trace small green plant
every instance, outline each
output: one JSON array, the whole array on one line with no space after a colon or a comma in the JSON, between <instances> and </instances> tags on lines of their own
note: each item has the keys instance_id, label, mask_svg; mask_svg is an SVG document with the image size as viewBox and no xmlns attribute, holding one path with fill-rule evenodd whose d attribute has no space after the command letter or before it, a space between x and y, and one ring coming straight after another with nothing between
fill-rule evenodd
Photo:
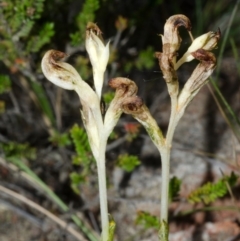
<instances>
[{"instance_id":1,"label":"small green plant","mask_svg":"<svg viewBox=\"0 0 240 241\"><path fill-rule=\"evenodd\" d=\"M91 153L91 149L89 144L87 135L83 128L79 127L76 123L71 129L70 131L71 137L73 141L77 155L73 156L73 164L75 165L79 165L88 166L93 162L93 158Z\"/></svg>"},{"instance_id":2,"label":"small green plant","mask_svg":"<svg viewBox=\"0 0 240 241\"><path fill-rule=\"evenodd\" d=\"M0 75L0 94L1 94L10 90L11 88L11 82L9 76L5 75Z\"/></svg>"},{"instance_id":3,"label":"small green plant","mask_svg":"<svg viewBox=\"0 0 240 241\"><path fill-rule=\"evenodd\" d=\"M75 166L80 166L82 171L78 172L75 171L70 174L71 186L71 187L76 194L80 194L79 186L80 184L85 182L87 176L92 172L91 167L94 162L93 155L92 157L91 149L89 144L87 135L84 129L75 124L71 129L70 131L71 137L73 141L75 147L76 155L72 156L72 164Z\"/></svg>"},{"instance_id":4,"label":"small green plant","mask_svg":"<svg viewBox=\"0 0 240 241\"><path fill-rule=\"evenodd\" d=\"M13 142L9 142L7 143L1 143L0 145L0 149L4 154L6 158L10 157L21 158L27 158L32 160L36 158L36 149L31 147L30 147L28 143L21 144Z\"/></svg>"},{"instance_id":5,"label":"small green plant","mask_svg":"<svg viewBox=\"0 0 240 241\"><path fill-rule=\"evenodd\" d=\"M135 224L142 225L145 229L152 228L159 229L160 224L159 220L157 216L154 216L147 212L140 211L137 213L137 217L135 222L137 223Z\"/></svg>"},{"instance_id":6,"label":"small green plant","mask_svg":"<svg viewBox=\"0 0 240 241\"><path fill-rule=\"evenodd\" d=\"M54 146L63 147L67 146L71 144L71 141L68 133L61 133L55 132L49 139Z\"/></svg>"},{"instance_id":7,"label":"small green plant","mask_svg":"<svg viewBox=\"0 0 240 241\"><path fill-rule=\"evenodd\" d=\"M124 170L128 172L129 172L133 171L136 167L140 165L140 161L138 157L133 155L123 154L118 156L117 165Z\"/></svg>"},{"instance_id":8,"label":"small green plant","mask_svg":"<svg viewBox=\"0 0 240 241\"><path fill-rule=\"evenodd\" d=\"M99 0L86 0L83 5L81 12L77 15L76 20L76 24L78 28L77 31L71 34L70 33L71 41L72 45L77 45L81 44L84 40L85 29L88 22L93 22L95 18L95 12L99 9L100 5Z\"/></svg>"},{"instance_id":9,"label":"small green plant","mask_svg":"<svg viewBox=\"0 0 240 241\"><path fill-rule=\"evenodd\" d=\"M217 199L226 195L228 191L227 183L230 187L232 187L236 184L238 177L232 172L230 176L226 176L224 177L220 180L218 182L214 183L209 182L201 187L191 192L188 197L188 201L192 203L196 203L203 202L204 204L208 204L215 201Z\"/></svg>"},{"instance_id":10,"label":"small green plant","mask_svg":"<svg viewBox=\"0 0 240 241\"><path fill-rule=\"evenodd\" d=\"M176 198L179 196L179 193L181 185L181 180L176 177L174 177L170 179L169 188L169 202L171 203Z\"/></svg>"}]
</instances>

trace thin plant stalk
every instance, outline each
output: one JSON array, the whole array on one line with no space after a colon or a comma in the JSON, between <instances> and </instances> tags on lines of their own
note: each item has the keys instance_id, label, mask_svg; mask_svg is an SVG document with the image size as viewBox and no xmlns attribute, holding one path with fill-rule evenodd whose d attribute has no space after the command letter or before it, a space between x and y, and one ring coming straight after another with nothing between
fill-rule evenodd
<instances>
[{"instance_id":1,"label":"thin plant stalk","mask_svg":"<svg viewBox=\"0 0 240 241\"><path fill-rule=\"evenodd\" d=\"M160 220L163 221L167 222L168 220L168 203L169 185L170 163L170 159L172 146L172 142L175 130L184 112L183 111L179 112L178 113L177 106L177 98L173 97L171 99L171 113L170 120L166 137L165 142L165 144L159 148L158 149L160 153L162 164L162 173L161 194L160 215Z\"/></svg>"},{"instance_id":2,"label":"thin plant stalk","mask_svg":"<svg viewBox=\"0 0 240 241\"><path fill-rule=\"evenodd\" d=\"M168 241L168 213L169 191L170 160L170 156L172 145L173 136L176 128L188 105L203 85L207 83L209 77L212 73L216 66L216 58L210 51L215 48L220 37L220 31L207 33L202 35L195 39L191 37L191 25L190 21L186 16L179 14L171 17L167 20L164 29L164 34L161 36L163 44L163 52L156 52L155 55L158 59L160 68L167 85L169 95L171 99L171 114L167 133L165 138L163 135L158 125L147 108L139 97L135 95L125 99L122 105L123 112L130 114L144 126L150 137L160 153L162 164L161 202L160 205L160 222L159 237L160 241ZM180 92L179 91L179 84L176 70L184 63L194 59L199 60L199 64L196 67ZM181 26L183 26L187 29L193 42L192 43L184 55L176 63L176 57L181 44L181 38L177 29Z\"/></svg>"},{"instance_id":3,"label":"thin plant stalk","mask_svg":"<svg viewBox=\"0 0 240 241\"><path fill-rule=\"evenodd\" d=\"M102 230L102 235L101 233L102 239L103 241L108 240L108 238L109 230L108 232L109 226L108 210L107 199L107 193L106 174L105 156L106 146L106 141L105 143L101 145L101 148L99 154L99 158L97 161L98 180L99 188L100 209L101 218Z\"/></svg>"}]
</instances>

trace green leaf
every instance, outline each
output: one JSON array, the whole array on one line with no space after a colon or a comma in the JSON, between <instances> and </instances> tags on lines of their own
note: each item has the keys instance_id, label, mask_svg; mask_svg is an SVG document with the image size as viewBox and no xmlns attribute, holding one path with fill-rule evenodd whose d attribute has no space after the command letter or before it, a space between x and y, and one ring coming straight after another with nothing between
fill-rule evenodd
<instances>
[{"instance_id":1,"label":"green leaf","mask_svg":"<svg viewBox=\"0 0 240 241\"><path fill-rule=\"evenodd\" d=\"M73 163L79 165L81 164L89 166L93 161L93 157L91 153L91 149L88 141L88 137L84 129L75 124L71 129L70 132L71 137L75 146L75 148L77 155L73 157Z\"/></svg>"},{"instance_id":2,"label":"green leaf","mask_svg":"<svg viewBox=\"0 0 240 241\"><path fill-rule=\"evenodd\" d=\"M11 81L9 77L10 76L4 75L0 75L0 94L1 94L10 90L11 88Z\"/></svg>"},{"instance_id":3,"label":"green leaf","mask_svg":"<svg viewBox=\"0 0 240 241\"><path fill-rule=\"evenodd\" d=\"M56 132L56 133L48 139L55 145L60 146L58 147L63 147L67 146L71 144L71 140L68 133L63 133L63 134Z\"/></svg>"},{"instance_id":4,"label":"green leaf","mask_svg":"<svg viewBox=\"0 0 240 241\"><path fill-rule=\"evenodd\" d=\"M138 224L143 225L145 229L154 228L158 229L160 224L160 223L157 217L150 214L151 213L141 211L137 213L137 217L135 221L137 225Z\"/></svg>"},{"instance_id":5,"label":"green leaf","mask_svg":"<svg viewBox=\"0 0 240 241\"><path fill-rule=\"evenodd\" d=\"M154 54L154 50L152 46L149 46L146 50L142 50L139 54L138 58L136 62L136 67L140 70L145 69L143 68L147 69L151 69L154 66L155 62L154 57L153 59Z\"/></svg>"},{"instance_id":6,"label":"green leaf","mask_svg":"<svg viewBox=\"0 0 240 241\"><path fill-rule=\"evenodd\" d=\"M16 158L22 158L33 159L31 160L36 159L36 149L31 147L30 147L28 143L21 144L13 142L8 142L10 143L1 143L0 146L0 150L1 148L4 154L7 158L15 157Z\"/></svg>"},{"instance_id":7,"label":"green leaf","mask_svg":"<svg viewBox=\"0 0 240 241\"><path fill-rule=\"evenodd\" d=\"M52 37L53 37L55 33L54 28L54 23L50 23L52 22L48 23L45 23L41 30L39 31L37 35L33 36L32 35L29 41L28 40L27 46L26 48L27 52L34 52L34 53L39 51L44 45L50 42Z\"/></svg>"},{"instance_id":8,"label":"green leaf","mask_svg":"<svg viewBox=\"0 0 240 241\"><path fill-rule=\"evenodd\" d=\"M80 192L79 186L80 184L85 182L85 177L82 175L75 172L73 172L70 174L71 186L72 190L77 194L78 194L79 196Z\"/></svg>"},{"instance_id":9,"label":"green leaf","mask_svg":"<svg viewBox=\"0 0 240 241\"><path fill-rule=\"evenodd\" d=\"M110 104L110 103L114 97L115 95L116 94L112 91L110 91L108 92L103 94L103 99L106 104Z\"/></svg>"},{"instance_id":10,"label":"green leaf","mask_svg":"<svg viewBox=\"0 0 240 241\"><path fill-rule=\"evenodd\" d=\"M84 39L86 27L88 22L94 22L95 16L95 12L99 9L100 5L100 1L98 0L86 0L83 5L83 7L81 11L78 15L76 19L78 29L75 33L71 33L70 35L71 39L71 44L74 45L78 45L82 43Z\"/></svg>"},{"instance_id":11,"label":"green leaf","mask_svg":"<svg viewBox=\"0 0 240 241\"><path fill-rule=\"evenodd\" d=\"M238 178L234 173L230 173L232 174L229 176L225 176L216 183L213 183L209 182L204 185L201 187L191 192L188 197L188 201L192 203L196 203L203 202L203 203L208 204L216 200L217 199L226 195L228 191L226 183L227 182L231 187L235 185Z\"/></svg>"},{"instance_id":12,"label":"green leaf","mask_svg":"<svg viewBox=\"0 0 240 241\"><path fill-rule=\"evenodd\" d=\"M171 178L169 185L169 202L172 202L174 198L178 197L180 189L181 184L181 180L176 177L172 177L174 178Z\"/></svg>"},{"instance_id":13,"label":"green leaf","mask_svg":"<svg viewBox=\"0 0 240 241\"><path fill-rule=\"evenodd\" d=\"M141 162L140 161L137 156L125 154L121 155L120 154L117 161L117 165L121 168L128 172L129 172L133 171L136 167L140 165Z\"/></svg>"},{"instance_id":14,"label":"green leaf","mask_svg":"<svg viewBox=\"0 0 240 241\"><path fill-rule=\"evenodd\" d=\"M109 236L108 241L113 241L114 239L114 235L116 227L116 224L112 217L112 216L109 215Z\"/></svg>"}]
</instances>

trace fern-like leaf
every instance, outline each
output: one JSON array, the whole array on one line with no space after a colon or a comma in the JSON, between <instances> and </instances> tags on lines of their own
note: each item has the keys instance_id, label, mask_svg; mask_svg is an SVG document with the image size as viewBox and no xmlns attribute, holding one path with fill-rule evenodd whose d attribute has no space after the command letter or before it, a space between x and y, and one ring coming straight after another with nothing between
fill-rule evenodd
<instances>
[{"instance_id":1,"label":"fern-like leaf","mask_svg":"<svg viewBox=\"0 0 240 241\"><path fill-rule=\"evenodd\" d=\"M70 34L71 40L73 41L71 41L73 45L77 45L83 42L84 39L86 26L88 22L94 22L95 16L95 10L96 12L99 8L100 7L99 0L86 0L84 4L83 5L82 10L78 15L76 19L78 30L74 33Z\"/></svg>"},{"instance_id":2,"label":"fern-like leaf","mask_svg":"<svg viewBox=\"0 0 240 241\"><path fill-rule=\"evenodd\" d=\"M181 184L181 180L174 176L175 177L171 178L169 185L169 202L172 202L174 198L177 198L179 194Z\"/></svg>"},{"instance_id":3,"label":"fern-like leaf","mask_svg":"<svg viewBox=\"0 0 240 241\"><path fill-rule=\"evenodd\" d=\"M140 165L141 162L140 161L138 157L133 155L123 154L124 155L119 155L117 162L118 166L125 170L125 171L129 172L133 171L136 167Z\"/></svg>"},{"instance_id":4,"label":"fern-like leaf","mask_svg":"<svg viewBox=\"0 0 240 241\"><path fill-rule=\"evenodd\" d=\"M32 36L28 42L27 45L26 50L27 48L27 52L38 52L41 48L41 47L50 42L50 41L52 37L55 33L54 28L54 23L45 23L41 30L39 31L38 35Z\"/></svg>"},{"instance_id":5,"label":"fern-like leaf","mask_svg":"<svg viewBox=\"0 0 240 241\"><path fill-rule=\"evenodd\" d=\"M13 142L8 142L10 143L1 143L0 146L0 152L1 150L4 154L6 158L23 158L32 159L32 160L36 158L36 149L31 147L30 147L28 143L21 144Z\"/></svg>"},{"instance_id":6,"label":"fern-like leaf","mask_svg":"<svg viewBox=\"0 0 240 241\"><path fill-rule=\"evenodd\" d=\"M201 187L191 192L188 197L189 202L193 203L197 203L202 202L206 204L208 204L215 201L217 199L226 195L228 191L227 186L227 182L230 186L234 186L236 182L238 177L233 173L232 172L230 176L226 176L220 180L216 183L213 183L209 182Z\"/></svg>"},{"instance_id":7,"label":"fern-like leaf","mask_svg":"<svg viewBox=\"0 0 240 241\"><path fill-rule=\"evenodd\" d=\"M91 154L91 149L89 144L87 135L84 129L75 124L71 129L70 131L71 137L75 146L75 148L77 155L74 157L73 162L74 164L78 164L78 165L82 164L84 165L88 165L92 162L93 158Z\"/></svg>"},{"instance_id":8,"label":"fern-like leaf","mask_svg":"<svg viewBox=\"0 0 240 241\"><path fill-rule=\"evenodd\" d=\"M150 213L142 211L140 211L137 213L137 217L135 221L137 223L135 224L143 225L145 229L154 228L158 229L160 225L160 223L157 217L150 214Z\"/></svg>"}]
</instances>

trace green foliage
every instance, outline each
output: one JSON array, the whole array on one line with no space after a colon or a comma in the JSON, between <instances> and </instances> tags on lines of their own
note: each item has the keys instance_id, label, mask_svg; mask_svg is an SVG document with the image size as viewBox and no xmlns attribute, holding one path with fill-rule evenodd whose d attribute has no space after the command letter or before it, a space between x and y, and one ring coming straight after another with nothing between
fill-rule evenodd
<instances>
[{"instance_id":1,"label":"green foliage","mask_svg":"<svg viewBox=\"0 0 240 241\"><path fill-rule=\"evenodd\" d=\"M153 59L154 54L154 50L152 46L149 46L147 49L140 51L139 55L136 62L136 66L139 70L146 69L150 69L154 66L155 62L154 57Z\"/></svg>"},{"instance_id":2,"label":"green foliage","mask_svg":"<svg viewBox=\"0 0 240 241\"><path fill-rule=\"evenodd\" d=\"M72 164L74 165L81 166L82 170L77 173L78 172L72 172L70 175L71 183L71 187L73 191L77 194L80 194L79 187L81 183L85 182L87 176L90 175L91 171L91 164L94 163L94 159L91 153L90 145L89 144L87 135L85 130L77 125L76 123L70 130L70 134L74 144L76 152L76 155L72 157Z\"/></svg>"},{"instance_id":3,"label":"green foliage","mask_svg":"<svg viewBox=\"0 0 240 241\"><path fill-rule=\"evenodd\" d=\"M39 31L37 35L31 36L27 44L26 50L28 51L26 52L34 52L34 53L39 51L45 44L49 43L51 39L54 35L55 34L54 27L54 23L45 23L41 29Z\"/></svg>"},{"instance_id":4,"label":"green foliage","mask_svg":"<svg viewBox=\"0 0 240 241\"><path fill-rule=\"evenodd\" d=\"M179 194L181 184L181 180L176 177L172 177L174 178L171 178L169 185L169 202L171 202L175 199L173 198L177 198Z\"/></svg>"},{"instance_id":5,"label":"green foliage","mask_svg":"<svg viewBox=\"0 0 240 241\"><path fill-rule=\"evenodd\" d=\"M114 239L114 235L116 227L116 224L111 215L109 215L109 236L108 241L113 241Z\"/></svg>"},{"instance_id":6,"label":"green foliage","mask_svg":"<svg viewBox=\"0 0 240 241\"><path fill-rule=\"evenodd\" d=\"M6 0L1 6L1 11L0 13L4 15L5 16L4 20L5 20L9 29L14 39L18 39L21 37L27 36L29 33L32 27L33 20L40 18L43 8L44 0L12 0L10 1Z\"/></svg>"},{"instance_id":7,"label":"green foliage","mask_svg":"<svg viewBox=\"0 0 240 241\"><path fill-rule=\"evenodd\" d=\"M141 212L138 212L136 220L135 219L136 224L143 225L145 229L151 228L155 228L158 229L160 225L160 223L158 219L158 217L154 216L147 212L139 211Z\"/></svg>"},{"instance_id":8,"label":"green foliage","mask_svg":"<svg viewBox=\"0 0 240 241\"><path fill-rule=\"evenodd\" d=\"M71 186L72 190L77 194L79 195L80 194L79 185L84 182L85 182L85 177L83 175L76 173L78 172L73 172L70 174Z\"/></svg>"},{"instance_id":9,"label":"green foliage","mask_svg":"<svg viewBox=\"0 0 240 241\"><path fill-rule=\"evenodd\" d=\"M75 146L76 153L77 155L73 157L73 164L77 165L81 165L88 166L93 162L93 157L91 153L90 145L89 144L87 135L85 130L77 125L76 123L71 129L70 132L71 137Z\"/></svg>"},{"instance_id":10,"label":"green foliage","mask_svg":"<svg viewBox=\"0 0 240 241\"><path fill-rule=\"evenodd\" d=\"M56 133L48 139L55 145L60 147L64 147L69 145L71 144L71 140L68 133L63 133L63 134L56 132Z\"/></svg>"},{"instance_id":11,"label":"green foliage","mask_svg":"<svg viewBox=\"0 0 240 241\"><path fill-rule=\"evenodd\" d=\"M54 27L53 23L44 23L43 26L36 26L36 20L40 18L43 11L44 5L44 0L7 0L1 5L0 12L1 25L0 28L0 36L2 37L2 41L0 41L0 60L4 60L8 59L12 65L17 58L22 58L26 57L31 52L37 52L45 44L49 42L54 33L53 29ZM10 63L7 63L8 67ZM36 33L31 33L36 31Z\"/></svg>"},{"instance_id":12,"label":"green foliage","mask_svg":"<svg viewBox=\"0 0 240 241\"><path fill-rule=\"evenodd\" d=\"M115 139L119 138L119 136L117 132L113 131L112 131L109 137L109 140L117 140Z\"/></svg>"},{"instance_id":13,"label":"green foliage","mask_svg":"<svg viewBox=\"0 0 240 241\"><path fill-rule=\"evenodd\" d=\"M140 165L141 162L140 161L137 156L125 154L118 156L117 165L126 171L129 172L133 171L136 167Z\"/></svg>"},{"instance_id":14,"label":"green foliage","mask_svg":"<svg viewBox=\"0 0 240 241\"><path fill-rule=\"evenodd\" d=\"M208 204L214 201L218 198L222 197L226 195L228 191L227 186L227 182L231 188L233 186L236 184L238 177L232 172L230 176L226 176L221 179L216 183L212 183L210 182L195 190L190 193L188 197L188 201L192 203L196 203L203 202L206 204Z\"/></svg>"},{"instance_id":15,"label":"green foliage","mask_svg":"<svg viewBox=\"0 0 240 241\"><path fill-rule=\"evenodd\" d=\"M110 103L114 97L115 95L116 94L112 91L110 91L103 94L103 99L106 104L110 104Z\"/></svg>"},{"instance_id":16,"label":"green foliage","mask_svg":"<svg viewBox=\"0 0 240 241\"><path fill-rule=\"evenodd\" d=\"M13 158L11 157L20 158L35 159L36 157L36 149L31 147L27 143L21 144L13 142L8 142L10 143L0 143L0 149L4 154L6 158Z\"/></svg>"},{"instance_id":17,"label":"green foliage","mask_svg":"<svg viewBox=\"0 0 240 241\"><path fill-rule=\"evenodd\" d=\"M76 19L78 30L74 33L70 34L71 42L73 46L78 45L83 42L85 34L86 26L88 22L94 22L95 16L95 12L99 9L100 5L99 0L85 0L81 11L78 15Z\"/></svg>"},{"instance_id":18,"label":"green foliage","mask_svg":"<svg viewBox=\"0 0 240 241\"><path fill-rule=\"evenodd\" d=\"M125 62L124 67L124 72L130 72L133 67L137 67L137 69L142 70L147 69L145 70L149 70L153 68L156 62L155 63L154 54L154 50L152 46L149 46L147 49L143 50L140 51L138 56L136 60L134 61L129 61Z\"/></svg>"},{"instance_id":19,"label":"green foliage","mask_svg":"<svg viewBox=\"0 0 240 241\"><path fill-rule=\"evenodd\" d=\"M9 76L5 75L0 75L0 94L1 94L10 90L11 86L11 82Z\"/></svg>"},{"instance_id":20,"label":"green foliage","mask_svg":"<svg viewBox=\"0 0 240 241\"><path fill-rule=\"evenodd\" d=\"M43 112L49 119L52 125L54 124L55 120L50 104L46 96L45 91L41 85L36 81L35 70L32 70L33 64L28 61L32 58L31 53L36 53L46 44L50 42L51 38L54 34L54 24L52 23L41 21L37 22L43 12L44 6L44 0L6 0L1 4L0 11L0 59L9 69L9 71L16 73L21 76L24 81L31 80L30 84L33 91L31 95L36 105L41 108ZM23 86L27 88L27 82ZM29 89L26 90L29 92Z\"/></svg>"}]
</instances>

